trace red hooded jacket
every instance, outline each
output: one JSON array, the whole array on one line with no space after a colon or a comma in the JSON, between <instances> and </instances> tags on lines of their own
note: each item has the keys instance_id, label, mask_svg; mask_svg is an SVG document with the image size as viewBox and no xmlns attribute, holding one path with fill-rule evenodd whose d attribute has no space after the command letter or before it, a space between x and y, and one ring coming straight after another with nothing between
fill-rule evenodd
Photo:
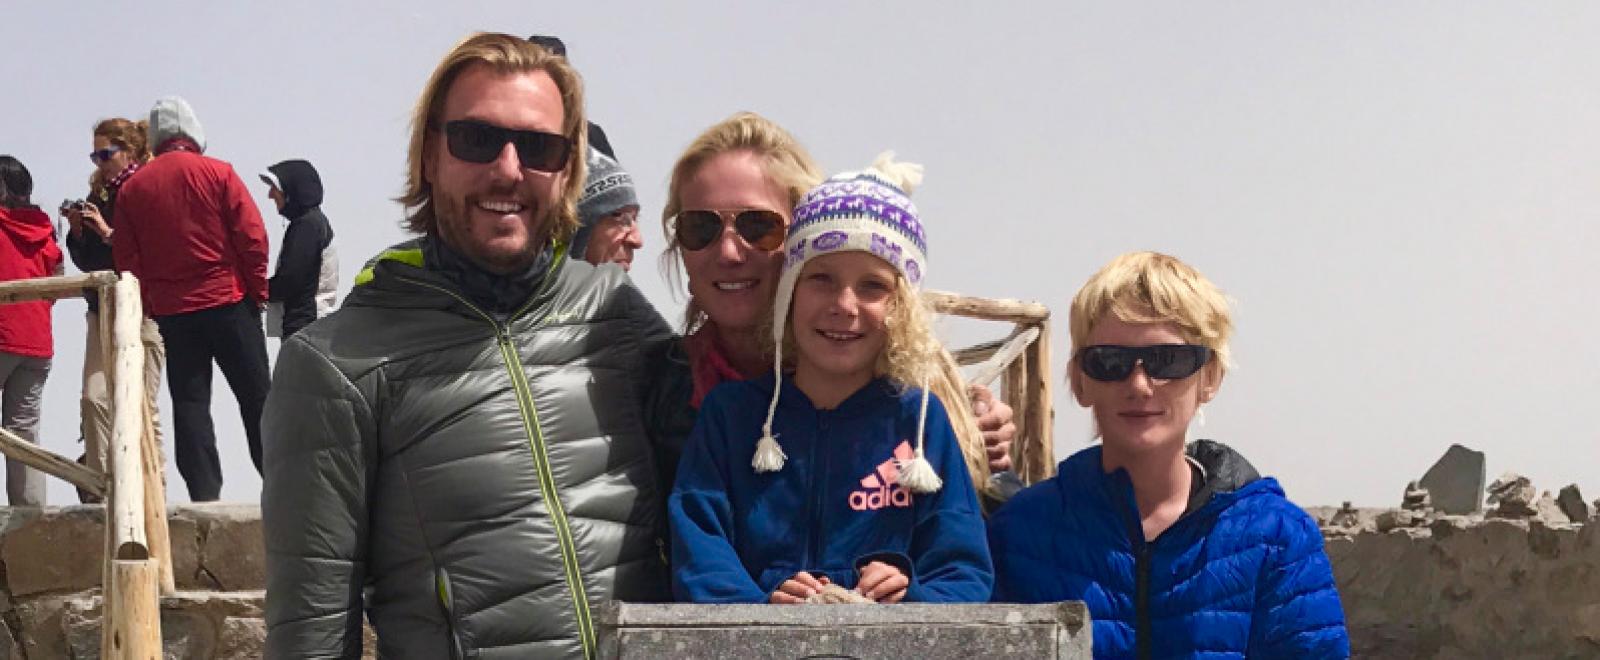
<instances>
[{"instance_id":1,"label":"red hooded jacket","mask_svg":"<svg viewBox=\"0 0 1600 660\"><path fill-rule=\"evenodd\" d=\"M6 208L0 205L0 282L57 275L61 272L63 255L55 240L53 227L48 215L35 207ZM53 357L53 341L51 319L52 300L0 304L0 352L39 358Z\"/></svg>"},{"instance_id":2,"label":"red hooded jacket","mask_svg":"<svg viewBox=\"0 0 1600 660\"><path fill-rule=\"evenodd\" d=\"M262 219L243 182L228 163L186 150L171 150L154 158L124 184L118 193L113 242L113 257L118 269L130 272L139 279L146 313L152 317L179 314L233 304L247 297L262 304L268 299L268 243Z\"/></svg>"}]
</instances>

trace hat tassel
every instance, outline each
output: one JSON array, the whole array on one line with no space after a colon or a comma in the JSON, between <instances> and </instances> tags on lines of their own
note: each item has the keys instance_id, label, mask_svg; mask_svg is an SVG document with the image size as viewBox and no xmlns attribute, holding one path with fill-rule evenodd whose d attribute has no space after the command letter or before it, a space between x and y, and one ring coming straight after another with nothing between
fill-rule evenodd
<instances>
[{"instance_id":1,"label":"hat tassel","mask_svg":"<svg viewBox=\"0 0 1600 660\"><path fill-rule=\"evenodd\" d=\"M763 425L763 435L757 443L751 464L756 473L775 472L781 470L787 457L771 432L776 409L782 388L781 384L782 380L781 357L777 358L778 366L775 371L774 389L766 419Z\"/></svg>"},{"instance_id":2,"label":"hat tassel","mask_svg":"<svg viewBox=\"0 0 1600 660\"><path fill-rule=\"evenodd\" d=\"M928 384L925 379L922 393L921 408L918 424L917 442L915 457L908 461L900 461L900 473L898 481L914 493L919 494L933 493L942 487L942 480L924 456L925 427L929 398Z\"/></svg>"}]
</instances>

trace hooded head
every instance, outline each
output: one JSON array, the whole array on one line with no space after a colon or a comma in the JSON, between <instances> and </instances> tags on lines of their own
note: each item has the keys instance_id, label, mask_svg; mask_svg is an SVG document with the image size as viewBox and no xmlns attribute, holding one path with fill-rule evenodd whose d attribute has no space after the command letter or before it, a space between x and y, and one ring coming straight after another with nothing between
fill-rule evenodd
<instances>
[{"instance_id":1,"label":"hooded head","mask_svg":"<svg viewBox=\"0 0 1600 660\"><path fill-rule=\"evenodd\" d=\"M192 140L202 153L206 148L206 143L201 125L188 103L180 97L170 96L158 100L152 108L149 117L149 138L148 143L156 153L160 153L164 145L173 139L182 137Z\"/></svg>"},{"instance_id":2,"label":"hooded head","mask_svg":"<svg viewBox=\"0 0 1600 660\"><path fill-rule=\"evenodd\" d=\"M323 200L323 188L319 174L312 164L305 160L294 159L283 161L269 167L268 172L258 175L263 182L276 189L283 195L284 202L278 213L288 219L293 220L303 216L306 212L319 206Z\"/></svg>"},{"instance_id":3,"label":"hooded head","mask_svg":"<svg viewBox=\"0 0 1600 660\"><path fill-rule=\"evenodd\" d=\"M617 161L591 147L588 152L586 181L578 202L579 227L573 238L569 254L579 257L585 255L596 225L606 216L631 206L638 207L639 203L631 175L621 167Z\"/></svg>"},{"instance_id":4,"label":"hooded head","mask_svg":"<svg viewBox=\"0 0 1600 660\"><path fill-rule=\"evenodd\" d=\"M29 171L19 160L9 155L0 155L0 206L11 207L22 207L31 206L31 196L33 188L33 180Z\"/></svg>"}]
</instances>

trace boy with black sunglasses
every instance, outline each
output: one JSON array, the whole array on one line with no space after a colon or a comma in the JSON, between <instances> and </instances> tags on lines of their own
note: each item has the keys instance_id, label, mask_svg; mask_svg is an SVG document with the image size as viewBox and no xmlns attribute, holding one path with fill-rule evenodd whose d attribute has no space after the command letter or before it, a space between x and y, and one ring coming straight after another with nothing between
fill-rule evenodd
<instances>
[{"instance_id":1,"label":"boy with black sunglasses","mask_svg":"<svg viewBox=\"0 0 1600 660\"><path fill-rule=\"evenodd\" d=\"M1350 656L1342 609L1318 527L1307 514L1288 501L1275 479L1260 477L1248 461L1227 446L1208 440L1186 443L1189 423L1219 388L1226 371L1232 325L1227 298L1197 271L1171 256L1142 252L1121 255L1092 277L1073 300L1070 317L1073 352L1067 375L1076 401L1092 410L1103 444L1078 452L1061 463L1057 476L1017 495L991 519L990 540L996 571L995 600L1013 602L1085 601L1091 611L1095 657L1190 657L1203 652L1221 657L1342 658Z\"/></svg>"}]
</instances>

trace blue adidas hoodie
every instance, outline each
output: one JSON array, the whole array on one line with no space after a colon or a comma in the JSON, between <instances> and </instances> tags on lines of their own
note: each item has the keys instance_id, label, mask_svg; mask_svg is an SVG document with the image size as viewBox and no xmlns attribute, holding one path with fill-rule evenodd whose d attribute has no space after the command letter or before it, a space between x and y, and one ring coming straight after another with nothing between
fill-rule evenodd
<instances>
[{"instance_id":1,"label":"blue adidas hoodie","mask_svg":"<svg viewBox=\"0 0 1600 660\"><path fill-rule=\"evenodd\" d=\"M820 575L847 589L856 587L859 568L876 559L900 568L910 578L905 602L985 602L991 594L993 572L976 495L942 402L930 395L926 426L925 456L944 481L941 490L923 496L898 485L895 458L911 458L915 446L922 392L912 387L901 393L883 379L874 380L832 410L819 410L786 378L772 429L788 459L778 472L756 473L750 465L775 383L770 374L762 379L721 384L707 396L683 455L668 507L673 539L673 589L677 600L701 603L765 603L783 581L802 571Z\"/></svg>"}]
</instances>

